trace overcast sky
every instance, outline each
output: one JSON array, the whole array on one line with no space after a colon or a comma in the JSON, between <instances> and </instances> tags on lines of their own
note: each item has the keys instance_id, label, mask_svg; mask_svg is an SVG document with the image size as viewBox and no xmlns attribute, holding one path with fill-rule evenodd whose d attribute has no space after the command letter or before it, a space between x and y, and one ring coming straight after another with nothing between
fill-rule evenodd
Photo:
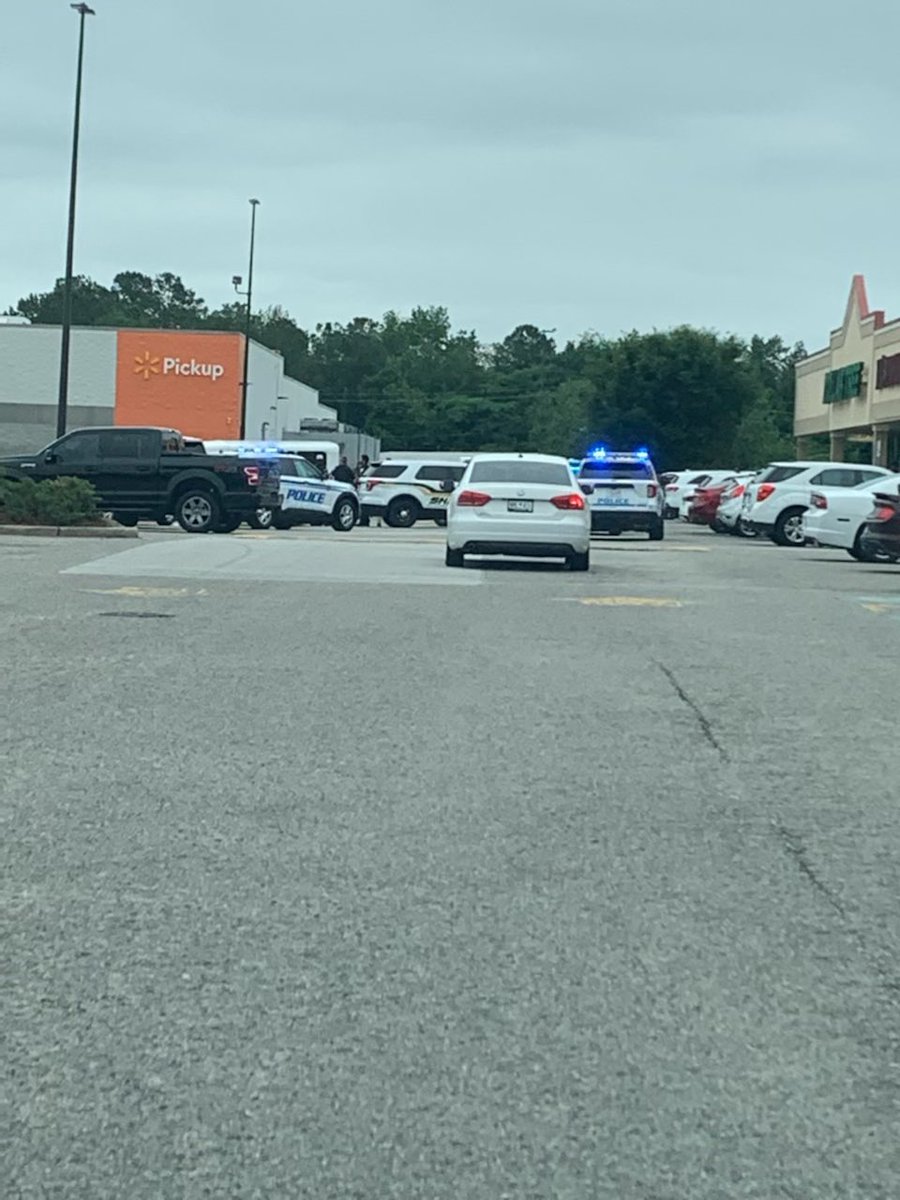
<instances>
[{"instance_id":1,"label":"overcast sky","mask_svg":"<svg viewBox=\"0 0 900 1200\"><path fill-rule=\"evenodd\" d=\"M229 300L231 275L246 272L250 196L260 197L255 294L260 306L283 304L302 325L430 304L447 305L455 323L491 341L526 321L568 338L589 329L608 334L688 322L743 334L776 332L816 349L841 317L852 273L866 274L872 303L900 317L900 161L895 144L900 98L897 0L754 0L347 0L95 0L97 16L88 18L76 270L107 283L118 270L174 271L213 305ZM51 284L63 269L77 24L67 0L4 0L0 58L0 308Z\"/></svg>"}]
</instances>

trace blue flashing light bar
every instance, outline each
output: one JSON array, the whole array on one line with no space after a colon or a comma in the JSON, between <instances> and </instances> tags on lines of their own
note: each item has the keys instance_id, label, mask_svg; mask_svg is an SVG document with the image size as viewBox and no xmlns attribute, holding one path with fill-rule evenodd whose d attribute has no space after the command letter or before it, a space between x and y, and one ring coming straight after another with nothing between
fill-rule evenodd
<instances>
[{"instance_id":1,"label":"blue flashing light bar","mask_svg":"<svg viewBox=\"0 0 900 1200\"><path fill-rule=\"evenodd\" d=\"M648 449L643 447L631 452L614 452L610 451L603 445L592 448L589 452L589 457L594 459L601 460L623 458L627 459L632 458L637 458L641 460L646 461L650 459L650 453Z\"/></svg>"}]
</instances>

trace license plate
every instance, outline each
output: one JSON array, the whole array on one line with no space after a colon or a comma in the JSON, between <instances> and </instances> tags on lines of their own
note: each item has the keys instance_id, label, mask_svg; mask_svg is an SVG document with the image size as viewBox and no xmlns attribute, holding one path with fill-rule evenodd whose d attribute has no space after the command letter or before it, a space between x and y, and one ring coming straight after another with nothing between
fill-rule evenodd
<instances>
[{"instance_id":1,"label":"license plate","mask_svg":"<svg viewBox=\"0 0 900 1200\"><path fill-rule=\"evenodd\" d=\"M519 512L528 513L533 512L533 500L508 500L507 511L514 512Z\"/></svg>"}]
</instances>

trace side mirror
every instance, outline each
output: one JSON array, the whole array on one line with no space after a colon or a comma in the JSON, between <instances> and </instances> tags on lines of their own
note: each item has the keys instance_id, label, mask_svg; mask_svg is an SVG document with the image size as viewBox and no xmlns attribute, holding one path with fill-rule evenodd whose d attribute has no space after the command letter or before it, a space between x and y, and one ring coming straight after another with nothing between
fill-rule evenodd
<instances>
[{"instance_id":1,"label":"side mirror","mask_svg":"<svg viewBox=\"0 0 900 1200\"><path fill-rule=\"evenodd\" d=\"M587 496L592 495L594 490L593 485L585 483L581 483L579 486L583 494Z\"/></svg>"},{"instance_id":2,"label":"side mirror","mask_svg":"<svg viewBox=\"0 0 900 1200\"><path fill-rule=\"evenodd\" d=\"M452 493L456 488L456 482L453 480L444 480L441 484L441 491L447 493Z\"/></svg>"},{"instance_id":3,"label":"side mirror","mask_svg":"<svg viewBox=\"0 0 900 1200\"><path fill-rule=\"evenodd\" d=\"M58 457L54 452L49 452L44 455L44 463L49 465L58 462Z\"/></svg>"}]
</instances>

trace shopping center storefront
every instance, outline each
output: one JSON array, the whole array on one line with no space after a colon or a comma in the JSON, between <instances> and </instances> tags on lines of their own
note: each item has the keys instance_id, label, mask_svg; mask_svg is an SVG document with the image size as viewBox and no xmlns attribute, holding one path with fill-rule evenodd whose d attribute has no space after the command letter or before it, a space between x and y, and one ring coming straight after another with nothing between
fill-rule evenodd
<instances>
[{"instance_id":1,"label":"shopping center storefront","mask_svg":"<svg viewBox=\"0 0 900 1200\"><path fill-rule=\"evenodd\" d=\"M198 438L234 439L240 436L244 343L241 333L211 331L75 328L72 333L68 403L68 428L112 424L134 424L173 427ZM60 328L17 323L0 323L0 454L34 450L48 444L55 434L60 354ZM285 437L310 420L336 421L336 411L321 404L316 390L286 375L281 355L252 340L249 346L246 429L247 438Z\"/></svg>"},{"instance_id":2,"label":"shopping center storefront","mask_svg":"<svg viewBox=\"0 0 900 1200\"><path fill-rule=\"evenodd\" d=\"M864 278L858 274L853 280L842 325L831 333L828 348L811 354L796 365L795 433L798 457L805 457L810 436L829 434L831 460L842 461L848 456L849 443L865 443L866 451L853 457L870 457L875 465L890 466L900 463L900 318L887 322L883 311L869 309Z\"/></svg>"}]
</instances>

